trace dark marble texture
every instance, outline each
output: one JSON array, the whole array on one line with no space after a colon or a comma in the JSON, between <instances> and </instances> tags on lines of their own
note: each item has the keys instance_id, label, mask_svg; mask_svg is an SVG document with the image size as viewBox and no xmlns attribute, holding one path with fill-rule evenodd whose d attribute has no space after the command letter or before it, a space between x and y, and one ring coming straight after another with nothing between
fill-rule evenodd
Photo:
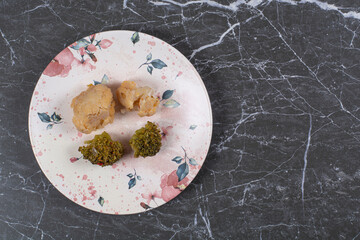
<instances>
[{"instance_id":1,"label":"dark marble texture","mask_svg":"<svg viewBox=\"0 0 360 240\"><path fill-rule=\"evenodd\" d=\"M354 0L304 0L300 1L290 0L191 1L169 0L137 1L13 0L1 0L0 5L0 152L0 239L360 239L360 3ZM201 75L208 90L213 109L214 129L211 147L204 166L192 184L174 200L156 209L142 214L127 216L111 216L90 211L75 204L60 194L43 175L33 155L28 136L27 115L32 92L39 76L51 59L67 45L88 34L115 29L125 29L145 32L167 41L189 58Z\"/></svg>"}]
</instances>

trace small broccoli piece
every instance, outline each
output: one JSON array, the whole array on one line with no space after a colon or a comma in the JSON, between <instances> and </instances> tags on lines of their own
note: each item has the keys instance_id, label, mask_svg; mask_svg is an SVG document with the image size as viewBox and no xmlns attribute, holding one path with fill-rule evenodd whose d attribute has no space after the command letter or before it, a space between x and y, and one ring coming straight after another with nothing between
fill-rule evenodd
<instances>
[{"instance_id":1,"label":"small broccoli piece","mask_svg":"<svg viewBox=\"0 0 360 240\"><path fill-rule=\"evenodd\" d=\"M138 129L132 137L129 142L131 146L135 153L134 152L134 157L138 157L141 156L143 157L152 156L156 155L159 151L161 147L161 137L160 130L157 125L153 123L148 121L145 127Z\"/></svg>"},{"instance_id":2,"label":"small broccoli piece","mask_svg":"<svg viewBox=\"0 0 360 240\"><path fill-rule=\"evenodd\" d=\"M113 141L108 133L104 131L101 135L95 135L94 139L85 142L86 146L79 147L78 151L81 152L84 158L89 160L92 164L96 164L102 166L111 165L117 161L122 157L124 153L124 149L121 143L116 141Z\"/></svg>"}]
</instances>

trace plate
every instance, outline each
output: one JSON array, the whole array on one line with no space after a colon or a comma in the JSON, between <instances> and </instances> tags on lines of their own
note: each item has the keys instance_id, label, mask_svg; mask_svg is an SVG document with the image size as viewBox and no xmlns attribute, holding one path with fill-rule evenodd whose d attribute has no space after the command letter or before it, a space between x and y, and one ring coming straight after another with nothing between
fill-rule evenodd
<instances>
[{"instance_id":1,"label":"plate","mask_svg":"<svg viewBox=\"0 0 360 240\"><path fill-rule=\"evenodd\" d=\"M108 31L85 37L67 47L52 60L43 72L34 90L29 111L29 132L33 150L40 167L48 179L61 193L74 202L86 208L99 212L111 214L135 214L163 205L181 193L192 181L204 163L210 144L212 132L212 113L208 95L202 80L190 62L177 50L162 40L143 33L127 31ZM105 84L114 90L125 80L135 81L138 86L148 86L152 88L161 101L156 114L150 117L139 117L135 111L124 114L116 112L114 122L90 134L84 134L77 131L72 122L73 113L70 105L73 98L86 89L88 84ZM78 151L79 146L84 145L84 141L92 139L95 134L100 134L104 131L108 132L114 140L120 141L126 148L125 156L111 166L102 167L85 160ZM156 156L144 158L134 158L128 142L135 130L144 126L147 121L157 123L162 130L162 148Z\"/></svg>"}]
</instances>

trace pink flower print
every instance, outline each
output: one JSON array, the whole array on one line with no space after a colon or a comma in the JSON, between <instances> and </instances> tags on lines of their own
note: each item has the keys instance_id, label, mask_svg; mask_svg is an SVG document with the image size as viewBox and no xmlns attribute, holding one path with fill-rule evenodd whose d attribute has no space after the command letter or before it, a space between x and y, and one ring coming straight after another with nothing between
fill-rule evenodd
<instances>
[{"instance_id":1,"label":"pink flower print","mask_svg":"<svg viewBox=\"0 0 360 240\"><path fill-rule=\"evenodd\" d=\"M142 207L146 210L151 209L151 207L143 202L141 202L140 205Z\"/></svg>"},{"instance_id":2,"label":"pink flower print","mask_svg":"<svg viewBox=\"0 0 360 240\"><path fill-rule=\"evenodd\" d=\"M83 47L81 48L79 48L79 52L81 56L84 56L85 54L85 48Z\"/></svg>"},{"instance_id":3,"label":"pink flower print","mask_svg":"<svg viewBox=\"0 0 360 240\"><path fill-rule=\"evenodd\" d=\"M90 55L91 60L94 60L92 61L97 62L97 59L93 53L88 53L89 57Z\"/></svg>"},{"instance_id":4,"label":"pink flower print","mask_svg":"<svg viewBox=\"0 0 360 240\"><path fill-rule=\"evenodd\" d=\"M73 163L81 159L83 157L81 156L79 157L72 157L70 158L70 162Z\"/></svg>"},{"instance_id":5,"label":"pink flower print","mask_svg":"<svg viewBox=\"0 0 360 240\"><path fill-rule=\"evenodd\" d=\"M95 38L96 34L92 34L91 36L90 34L90 41L93 42Z\"/></svg>"},{"instance_id":6,"label":"pink flower print","mask_svg":"<svg viewBox=\"0 0 360 240\"><path fill-rule=\"evenodd\" d=\"M105 49L109 47L113 44L113 42L107 39L104 39L100 41L99 40L98 45L99 45L101 49Z\"/></svg>"},{"instance_id":7,"label":"pink flower print","mask_svg":"<svg viewBox=\"0 0 360 240\"><path fill-rule=\"evenodd\" d=\"M156 200L155 202L155 198L161 198L161 191L157 190L158 191L149 191L146 193L142 193L141 195L145 200L147 205L149 205L151 201L154 201L157 206Z\"/></svg>"},{"instance_id":8,"label":"pink flower print","mask_svg":"<svg viewBox=\"0 0 360 240\"><path fill-rule=\"evenodd\" d=\"M179 189L175 189L175 188L169 186L165 186L162 190L162 192L161 196L164 201L167 202L169 201L178 195L181 191Z\"/></svg>"},{"instance_id":9,"label":"pink flower print","mask_svg":"<svg viewBox=\"0 0 360 240\"><path fill-rule=\"evenodd\" d=\"M77 65L82 65L86 71L90 72L91 71L97 68L95 67L97 66L95 66L90 63L91 59L87 59L85 60L76 60Z\"/></svg>"},{"instance_id":10,"label":"pink flower print","mask_svg":"<svg viewBox=\"0 0 360 240\"><path fill-rule=\"evenodd\" d=\"M60 64L57 60L53 59L46 68L43 72L43 74L51 77L56 76L62 74L62 73L64 69L64 65Z\"/></svg>"},{"instance_id":11,"label":"pink flower print","mask_svg":"<svg viewBox=\"0 0 360 240\"><path fill-rule=\"evenodd\" d=\"M44 71L43 74L51 77L60 75L62 77L66 77L71 69L71 65L75 59L75 58L72 53L68 48L66 48L55 57L49 64Z\"/></svg>"},{"instance_id":12,"label":"pink flower print","mask_svg":"<svg viewBox=\"0 0 360 240\"><path fill-rule=\"evenodd\" d=\"M85 47L79 48L79 52L81 56L82 60L80 61L84 61L84 55L87 54L91 59L92 60L95 62L97 62L97 58L96 58L94 53L92 52L96 51L96 47L92 44L88 45L85 49Z\"/></svg>"},{"instance_id":13,"label":"pink flower print","mask_svg":"<svg viewBox=\"0 0 360 240\"><path fill-rule=\"evenodd\" d=\"M44 71L43 74L51 77L56 76L66 77L71 69L72 65L75 59L78 64L79 62L89 71L95 69L95 66L89 63L90 58L94 63L98 61L94 53L98 49L105 49L110 47L114 43L107 39L99 40L95 40L96 34L92 34L94 35L90 35L89 40L84 38L70 45L70 48L77 51L80 54L81 58L79 61L73 55L69 48L65 49L61 52L52 60Z\"/></svg>"},{"instance_id":14,"label":"pink flower print","mask_svg":"<svg viewBox=\"0 0 360 240\"><path fill-rule=\"evenodd\" d=\"M186 176L182 181L178 182L178 177L176 173L176 170L172 171L169 175L165 174L161 177L161 182L160 186L162 190L161 194L161 198L166 202L170 201L172 199L180 193L180 192L186 188L190 182L190 181Z\"/></svg>"},{"instance_id":15,"label":"pink flower print","mask_svg":"<svg viewBox=\"0 0 360 240\"><path fill-rule=\"evenodd\" d=\"M94 44L91 44L87 46L87 49L92 52L95 52L97 49Z\"/></svg>"},{"instance_id":16,"label":"pink flower print","mask_svg":"<svg viewBox=\"0 0 360 240\"><path fill-rule=\"evenodd\" d=\"M162 136L162 139L165 140L166 140L167 135L169 134L169 130L173 128L173 126L166 126L168 127L163 127L161 128L162 134L161 132Z\"/></svg>"}]
</instances>

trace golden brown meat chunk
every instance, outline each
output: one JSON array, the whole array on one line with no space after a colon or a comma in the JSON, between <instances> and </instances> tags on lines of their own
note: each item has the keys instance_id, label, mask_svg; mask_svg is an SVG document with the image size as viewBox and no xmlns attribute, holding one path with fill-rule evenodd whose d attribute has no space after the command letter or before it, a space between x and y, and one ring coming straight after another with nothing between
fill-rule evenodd
<instances>
[{"instance_id":1,"label":"golden brown meat chunk","mask_svg":"<svg viewBox=\"0 0 360 240\"><path fill-rule=\"evenodd\" d=\"M124 106L126 111L139 110L138 115L142 117L145 116L151 116L155 114L160 101L155 97L151 95L153 91L150 87L141 87L137 88L135 82L131 81L124 81L121 85L116 91L117 97L122 106Z\"/></svg>"},{"instance_id":2,"label":"golden brown meat chunk","mask_svg":"<svg viewBox=\"0 0 360 240\"><path fill-rule=\"evenodd\" d=\"M74 115L72 120L74 124L79 131L87 134L97 129L103 128L106 125L113 122L114 118L115 110L115 102L111 90L106 86L102 84L95 85L90 85L87 90L82 92L76 97L72 101L71 106L73 109Z\"/></svg>"}]
</instances>

